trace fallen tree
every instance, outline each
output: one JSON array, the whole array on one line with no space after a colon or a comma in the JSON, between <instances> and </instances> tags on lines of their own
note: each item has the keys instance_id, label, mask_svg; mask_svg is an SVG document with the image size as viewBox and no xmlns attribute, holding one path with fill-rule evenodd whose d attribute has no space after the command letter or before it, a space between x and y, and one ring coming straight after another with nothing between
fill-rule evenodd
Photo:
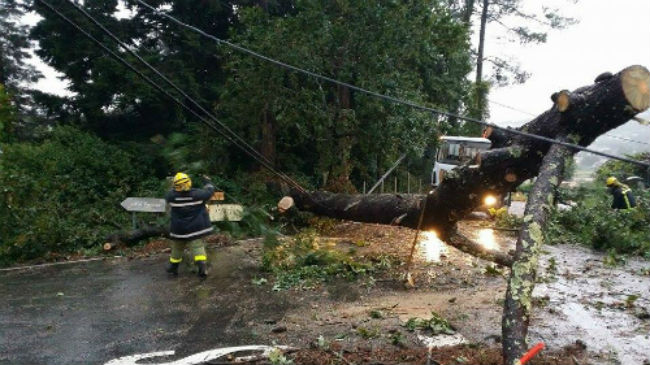
<instances>
[{"instance_id":1,"label":"fallen tree","mask_svg":"<svg viewBox=\"0 0 650 365\"><path fill-rule=\"evenodd\" d=\"M564 159L575 154L577 150L543 141L497 129L487 128L484 135L492 141L492 148L480 154L477 165L463 165L448 173L436 190L424 195L383 194L377 195L357 195L292 191L290 195L297 208L330 217L355 221L397 225L436 232L441 239L465 252L512 268L508 288L503 320L504 356L507 364L514 364L526 348L526 338L530 308L530 299L536 275L537 260L542 242L541 234L546 220L545 206L551 205L549 192L562 181ZM593 84L572 91L562 90L551 95L552 104L551 108L517 130L561 141L587 146L602 134L625 123L650 106L650 73L645 67L636 65L628 67L616 74L604 73L598 76ZM501 252L489 251L458 232L456 228L457 223L481 204L480 198L488 191L501 194L511 191L524 181L538 175L525 211L525 225L518 240L514 256Z\"/></svg>"},{"instance_id":2,"label":"fallen tree","mask_svg":"<svg viewBox=\"0 0 650 365\"><path fill-rule=\"evenodd\" d=\"M144 239L155 237L161 237L161 236L169 238L169 226L146 226L139 229L119 231L111 234L106 237L103 246L104 251L109 251L121 244L129 246L135 245L135 244Z\"/></svg>"}]
</instances>

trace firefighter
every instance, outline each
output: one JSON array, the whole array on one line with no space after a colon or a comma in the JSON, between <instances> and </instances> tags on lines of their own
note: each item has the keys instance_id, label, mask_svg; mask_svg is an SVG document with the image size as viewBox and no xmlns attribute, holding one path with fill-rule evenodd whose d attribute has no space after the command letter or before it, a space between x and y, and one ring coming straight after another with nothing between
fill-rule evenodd
<instances>
[{"instance_id":1,"label":"firefighter","mask_svg":"<svg viewBox=\"0 0 650 365\"><path fill-rule=\"evenodd\" d=\"M189 245L192 251L193 258L198 268L198 275L202 278L207 277L206 265L207 257L202 237L208 234L213 230L206 207L206 203L214 192L214 186L209 182L201 189L192 188L192 181L186 173L178 172L173 179L173 188L164 196L171 209L171 217L170 236L173 240L169 266L166 271L174 276L178 275L178 268L183 256L184 247Z\"/></svg>"},{"instance_id":2,"label":"firefighter","mask_svg":"<svg viewBox=\"0 0 650 365\"><path fill-rule=\"evenodd\" d=\"M606 183L609 193L613 195L612 208L615 209L627 209L634 208L636 204L635 198L631 190L628 186L624 184L619 182L615 177L612 176L607 178Z\"/></svg>"}]
</instances>

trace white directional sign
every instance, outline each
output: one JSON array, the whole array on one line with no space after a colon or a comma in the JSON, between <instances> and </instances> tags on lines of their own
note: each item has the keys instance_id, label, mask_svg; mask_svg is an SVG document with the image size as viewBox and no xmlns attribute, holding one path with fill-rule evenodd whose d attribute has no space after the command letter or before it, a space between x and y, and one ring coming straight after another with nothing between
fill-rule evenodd
<instances>
[{"instance_id":1,"label":"white directional sign","mask_svg":"<svg viewBox=\"0 0 650 365\"><path fill-rule=\"evenodd\" d=\"M246 363L257 360L268 358L275 350L281 354L291 348L284 346L278 346L274 347L262 345L249 345L247 346L240 346L223 348L206 351L192 355L173 361L168 361L152 363L151 360L157 357L169 357L175 354L175 350L167 351L163 351L126 356L112 360L103 365L136 365L140 364L140 360L146 359L150 360L149 364L158 365L191 365L204 364L214 360L239 353L244 353L257 352L260 354L237 357L232 358L232 363Z\"/></svg>"},{"instance_id":2,"label":"white directional sign","mask_svg":"<svg viewBox=\"0 0 650 365\"><path fill-rule=\"evenodd\" d=\"M135 212L166 212L166 202L164 199L154 198L129 197L122 201L121 206L128 211Z\"/></svg>"},{"instance_id":3,"label":"white directional sign","mask_svg":"<svg viewBox=\"0 0 650 365\"><path fill-rule=\"evenodd\" d=\"M235 204L209 204L208 209L211 222L220 221L241 221L243 214L243 206Z\"/></svg>"}]
</instances>

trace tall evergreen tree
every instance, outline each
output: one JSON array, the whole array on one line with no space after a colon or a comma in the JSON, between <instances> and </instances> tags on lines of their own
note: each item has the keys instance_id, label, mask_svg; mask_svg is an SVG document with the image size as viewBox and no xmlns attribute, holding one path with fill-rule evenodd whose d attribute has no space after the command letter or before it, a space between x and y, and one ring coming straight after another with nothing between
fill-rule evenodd
<instances>
[{"instance_id":1,"label":"tall evergreen tree","mask_svg":"<svg viewBox=\"0 0 650 365\"><path fill-rule=\"evenodd\" d=\"M79 112L81 124L103 136L118 136L124 138L148 137L185 129L184 124L194 118L151 87L76 30L45 8L37 4L36 9L44 18L32 31L32 37L40 42L41 49L37 52L45 61L64 74L71 83L70 89L77 94L73 103ZM87 0L82 4L86 10L170 79L209 109L215 104L223 81L220 51L213 43L191 32L172 24L167 20L138 5L128 3L132 16L117 18L118 1ZM228 1L213 0L198 2L174 1L149 1L154 6L161 7L180 19L191 23L217 36L226 37L234 18L233 5ZM100 31L65 0L51 0L54 6L109 47L125 58L153 79L159 79L125 52L121 51L115 42ZM160 79L160 86L168 88Z\"/></svg>"},{"instance_id":2,"label":"tall evergreen tree","mask_svg":"<svg viewBox=\"0 0 650 365\"><path fill-rule=\"evenodd\" d=\"M26 10L25 4L18 0L3 0L0 4L0 84L3 84L10 93L19 96L24 95L26 85L37 80L41 76L36 70L33 65L28 62L31 57L28 49L32 48L27 35L27 26L20 23L21 17L25 14Z\"/></svg>"},{"instance_id":3,"label":"tall evergreen tree","mask_svg":"<svg viewBox=\"0 0 650 365\"><path fill-rule=\"evenodd\" d=\"M467 29L452 17L439 1L420 0L405 4L376 1L362 2L297 1L295 16L273 17L257 8L243 9L241 15L242 31L235 40L259 52L292 64L362 87L445 109L460 108L469 83L464 79L470 70ZM220 110L236 128L246 134L271 161L276 160L281 168L300 171L309 176L322 176L320 183L333 190L352 190L350 179L373 179L402 153L411 151L420 156L428 143L436 140L437 122L436 116L380 101L342 86L336 86L285 70L246 55L233 54L228 67L229 75Z\"/></svg>"}]
</instances>

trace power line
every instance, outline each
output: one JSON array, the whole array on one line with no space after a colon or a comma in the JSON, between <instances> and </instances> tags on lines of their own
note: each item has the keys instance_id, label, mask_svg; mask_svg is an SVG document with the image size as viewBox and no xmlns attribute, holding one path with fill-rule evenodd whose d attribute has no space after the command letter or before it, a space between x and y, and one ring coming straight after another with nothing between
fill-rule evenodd
<instances>
[{"instance_id":1,"label":"power line","mask_svg":"<svg viewBox=\"0 0 650 365\"><path fill-rule=\"evenodd\" d=\"M106 34L119 44L121 47L132 55L169 85L190 101L196 107L242 144L247 148L243 148L238 145L244 152L248 148L248 154L266 167L271 171L287 182L299 189L301 192L305 192L305 189L287 175L273 167L271 162L264 156L251 146L242 138L233 131L226 125L219 121L214 115L204 108L193 98L186 93L160 72L141 57L137 53L105 27L84 9L76 4L73 0L68 0L74 7Z\"/></svg>"},{"instance_id":2,"label":"power line","mask_svg":"<svg viewBox=\"0 0 650 365\"><path fill-rule=\"evenodd\" d=\"M493 100L488 98L487 100L491 103L502 107L528 115L533 117L537 117L537 115L531 113L499 102ZM648 145L650 145L650 143L640 141L632 139L611 134L603 134L603 136L616 139L622 140L639 144Z\"/></svg>"},{"instance_id":3,"label":"power line","mask_svg":"<svg viewBox=\"0 0 650 365\"><path fill-rule=\"evenodd\" d=\"M546 137L529 133L514 129L501 127L485 121L469 117L461 116L454 113L420 105L410 101L397 98L369 90L344 82L274 59L239 45L219 38L203 31L153 7L142 0L134 0L159 15L164 17L181 26L187 28L219 43L255 57L277 65L284 68L311 76L325 81L370 95L391 102L408 106L417 109L449 117L463 120L506 132L550 143L559 145L576 150L587 152L605 157L622 161L650 168L650 163L635 160L594 150L575 144L569 143Z\"/></svg>"},{"instance_id":4,"label":"power line","mask_svg":"<svg viewBox=\"0 0 650 365\"><path fill-rule=\"evenodd\" d=\"M44 0L38 0L51 11L99 46L118 61L135 73L153 87L171 99L179 105L194 115L206 125L223 136L229 141L234 144L248 154L265 167L277 175L286 182L303 192L305 191L298 183L278 172L265 160L260 160L247 149L243 147L239 144L230 136L217 127L207 119L156 83L150 78L138 70L126 60L107 47L102 42L98 40L60 12L50 4ZM226 128L225 129L229 131L234 135L238 137L235 133ZM183 93L188 100L192 98ZM218 120L217 122L221 124Z\"/></svg>"}]
</instances>

